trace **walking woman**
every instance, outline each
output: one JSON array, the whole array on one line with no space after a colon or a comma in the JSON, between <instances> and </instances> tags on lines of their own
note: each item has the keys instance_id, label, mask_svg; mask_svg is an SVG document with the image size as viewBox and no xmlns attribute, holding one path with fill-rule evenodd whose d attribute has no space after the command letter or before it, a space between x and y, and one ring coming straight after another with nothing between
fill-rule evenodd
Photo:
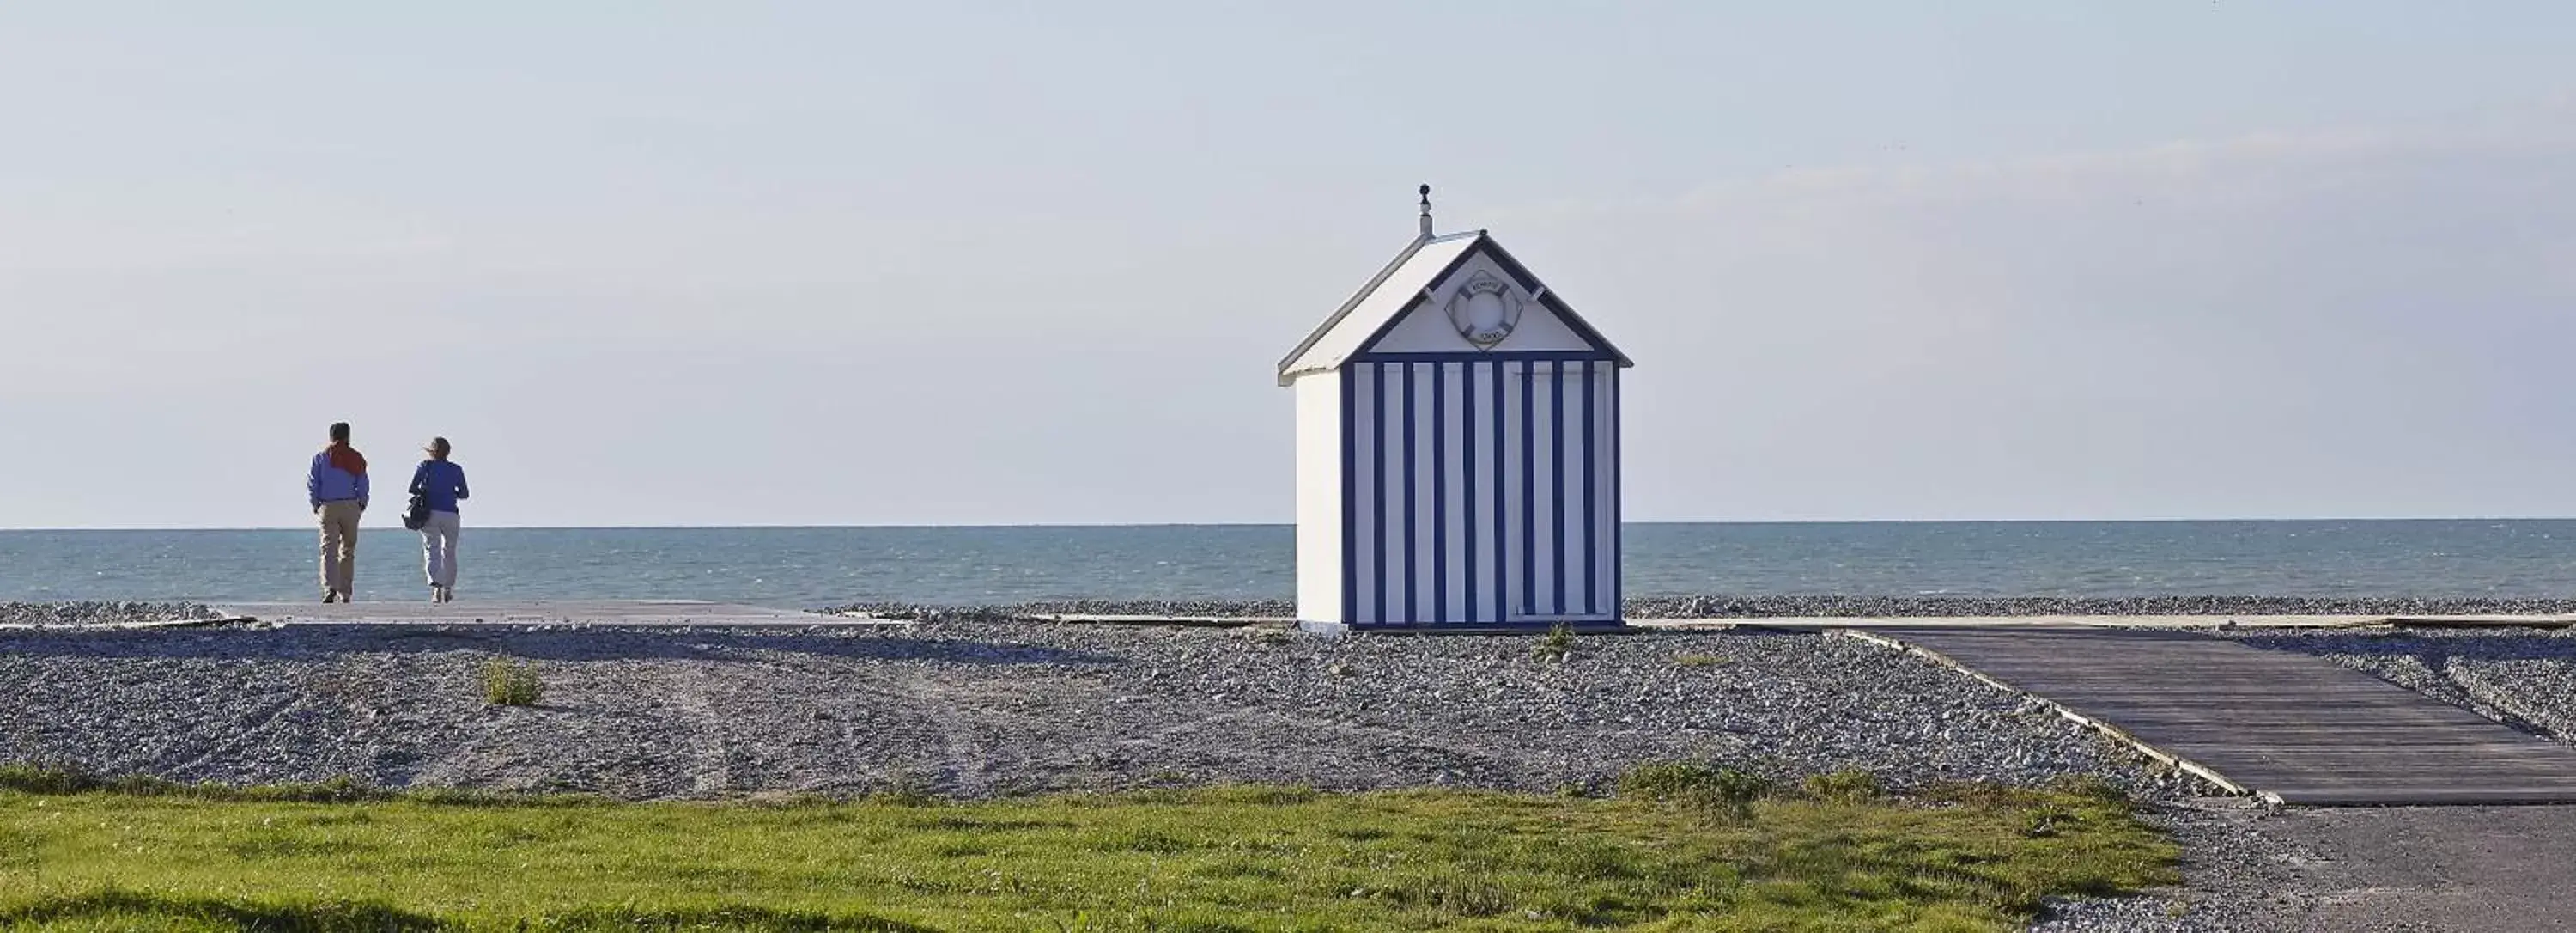
<instances>
[{"instance_id":1,"label":"walking woman","mask_svg":"<svg viewBox=\"0 0 2576 933\"><path fill-rule=\"evenodd\" d=\"M434 603L452 602L457 570L456 546L460 529L459 502L470 496L462 467L450 461L451 445L445 437L435 437L425 448L430 457L418 465L410 486L410 492L423 500L428 510L427 520L419 527L424 543L424 566Z\"/></svg>"}]
</instances>

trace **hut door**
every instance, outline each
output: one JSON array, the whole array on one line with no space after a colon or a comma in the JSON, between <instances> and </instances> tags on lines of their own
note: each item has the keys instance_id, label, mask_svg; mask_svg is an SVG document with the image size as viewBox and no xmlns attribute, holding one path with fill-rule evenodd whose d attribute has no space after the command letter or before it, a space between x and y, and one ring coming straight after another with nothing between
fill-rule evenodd
<instances>
[{"instance_id":1,"label":"hut door","mask_svg":"<svg viewBox=\"0 0 2576 933\"><path fill-rule=\"evenodd\" d=\"M1505 558L1503 570L1505 621L1529 624L1616 618L1616 471L1612 365L1604 361L1550 359L1510 363L1504 406L1500 470L1505 494L1499 523Z\"/></svg>"}]
</instances>

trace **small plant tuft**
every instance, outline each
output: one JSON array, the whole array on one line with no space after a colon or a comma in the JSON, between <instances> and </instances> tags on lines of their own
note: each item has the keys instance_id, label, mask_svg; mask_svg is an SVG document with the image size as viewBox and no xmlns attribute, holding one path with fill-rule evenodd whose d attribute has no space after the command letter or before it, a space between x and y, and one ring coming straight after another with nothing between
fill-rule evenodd
<instances>
[{"instance_id":1,"label":"small plant tuft","mask_svg":"<svg viewBox=\"0 0 2576 933\"><path fill-rule=\"evenodd\" d=\"M1286 627L1261 625L1242 628L1242 637L1251 644L1265 646L1286 646L1294 641L1294 634Z\"/></svg>"},{"instance_id":2,"label":"small plant tuft","mask_svg":"<svg viewBox=\"0 0 2576 933\"><path fill-rule=\"evenodd\" d=\"M888 775L883 785L868 795L868 799L889 805L907 807L925 807L938 805L941 800L927 780L921 776L908 770L898 770Z\"/></svg>"},{"instance_id":3,"label":"small plant tuft","mask_svg":"<svg viewBox=\"0 0 2576 933\"><path fill-rule=\"evenodd\" d=\"M1884 787L1876 776L1866 771L1855 769L1850 769L1823 774L1813 775L1803 781L1802 789L1807 796L1813 799L1832 802L1861 803L1877 800L1884 795Z\"/></svg>"},{"instance_id":4,"label":"small plant tuft","mask_svg":"<svg viewBox=\"0 0 2576 933\"><path fill-rule=\"evenodd\" d=\"M1676 666L1686 668L1701 668L1721 666L1729 663L1727 658L1714 655L1691 653L1683 653L1675 656L1672 661Z\"/></svg>"},{"instance_id":5,"label":"small plant tuft","mask_svg":"<svg viewBox=\"0 0 2576 933\"><path fill-rule=\"evenodd\" d=\"M488 704L507 706L532 706L541 701L543 694L543 685L535 662L521 662L497 657L487 661L483 671L483 691Z\"/></svg>"},{"instance_id":6,"label":"small plant tuft","mask_svg":"<svg viewBox=\"0 0 2576 933\"><path fill-rule=\"evenodd\" d=\"M1560 663L1566 660L1572 652L1575 641L1572 629L1566 623L1557 623L1532 646L1532 657L1543 662Z\"/></svg>"},{"instance_id":7,"label":"small plant tuft","mask_svg":"<svg viewBox=\"0 0 2576 933\"><path fill-rule=\"evenodd\" d=\"M1731 769L1720 769L1689 762L1641 764L1620 775L1616 784L1617 796L1677 804L1740 818L1749 816L1752 803L1773 795L1775 788L1768 779Z\"/></svg>"},{"instance_id":8,"label":"small plant tuft","mask_svg":"<svg viewBox=\"0 0 2576 933\"><path fill-rule=\"evenodd\" d=\"M11 765L0 768L0 789L31 794L62 795L106 790L109 782L77 767L49 767L30 765Z\"/></svg>"},{"instance_id":9,"label":"small plant tuft","mask_svg":"<svg viewBox=\"0 0 2576 933\"><path fill-rule=\"evenodd\" d=\"M2031 813L2025 820L2022 835L2035 839L2056 837L2059 833L2058 814L2046 811Z\"/></svg>"},{"instance_id":10,"label":"small plant tuft","mask_svg":"<svg viewBox=\"0 0 2576 933\"><path fill-rule=\"evenodd\" d=\"M2116 804L2126 804L2129 800L2128 792L2097 775L2066 775L2051 781L2046 785L2048 789L2091 801ZM2178 776L2191 777L2177 768L2173 771Z\"/></svg>"}]
</instances>

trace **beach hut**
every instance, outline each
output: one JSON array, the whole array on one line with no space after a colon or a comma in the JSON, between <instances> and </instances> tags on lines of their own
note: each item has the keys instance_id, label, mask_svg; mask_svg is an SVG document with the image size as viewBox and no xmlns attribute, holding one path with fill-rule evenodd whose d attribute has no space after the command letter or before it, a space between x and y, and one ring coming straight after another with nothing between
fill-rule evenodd
<instances>
[{"instance_id":1,"label":"beach hut","mask_svg":"<svg viewBox=\"0 0 2576 933\"><path fill-rule=\"evenodd\" d=\"M1416 238L1279 364L1278 381L1295 392L1298 619L1311 632L1382 629L1448 631L1620 625L1619 371L1632 363L1484 230L1435 236L1426 184Z\"/></svg>"}]
</instances>

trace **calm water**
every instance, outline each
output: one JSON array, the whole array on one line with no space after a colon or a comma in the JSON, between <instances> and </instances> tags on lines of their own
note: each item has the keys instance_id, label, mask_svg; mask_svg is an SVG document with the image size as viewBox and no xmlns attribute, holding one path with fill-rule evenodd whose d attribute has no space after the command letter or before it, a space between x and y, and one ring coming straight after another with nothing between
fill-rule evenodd
<instances>
[{"instance_id":1,"label":"calm water","mask_svg":"<svg viewBox=\"0 0 2576 933\"><path fill-rule=\"evenodd\" d=\"M2576 520L2464 521L1727 524L1643 524L1628 530L1625 559L1631 595L1759 594L2576 596ZM1291 529L1284 526L1159 526L1151 527L708 529L467 529L461 545L463 597L692 598L803 608L864 600L957 604L1065 598L1286 598L1292 596ZM313 532L263 531L0 531L0 600L122 599L295 600L314 598ZM417 537L401 530L369 528L360 543L360 599L406 599L422 595Z\"/></svg>"}]
</instances>

